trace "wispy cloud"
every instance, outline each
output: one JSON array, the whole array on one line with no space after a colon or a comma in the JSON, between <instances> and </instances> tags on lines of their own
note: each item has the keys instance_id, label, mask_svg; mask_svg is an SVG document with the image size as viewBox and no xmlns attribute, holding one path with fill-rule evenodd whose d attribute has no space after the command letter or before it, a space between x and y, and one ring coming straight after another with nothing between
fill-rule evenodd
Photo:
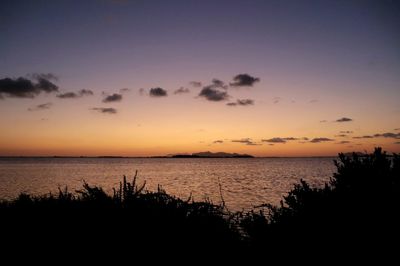
<instances>
[{"instance_id":1,"label":"wispy cloud","mask_svg":"<svg viewBox=\"0 0 400 266\"><path fill-rule=\"evenodd\" d=\"M94 95L93 91L85 89L83 89L77 92L68 92L56 95L56 97L63 99L72 99L79 98L85 96L89 96Z\"/></svg>"},{"instance_id":2,"label":"wispy cloud","mask_svg":"<svg viewBox=\"0 0 400 266\"><path fill-rule=\"evenodd\" d=\"M287 143L288 141L303 140L307 141L309 139L306 137L299 138L295 137L276 137L268 139L264 139L260 140L263 142L274 143Z\"/></svg>"},{"instance_id":3,"label":"wispy cloud","mask_svg":"<svg viewBox=\"0 0 400 266\"><path fill-rule=\"evenodd\" d=\"M56 97L63 99L70 99L77 98L79 97L77 93L73 92L68 92L64 93L56 95Z\"/></svg>"},{"instance_id":4,"label":"wispy cloud","mask_svg":"<svg viewBox=\"0 0 400 266\"><path fill-rule=\"evenodd\" d=\"M257 146L262 144L258 143L257 143L251 140L253 139L249 138L242 138L244 139L240 139L236 140L238 139L231 140L231 142L240 143L242 143L246 145L253 146Z\"/></svg>"},{"instance_id":5,"label":"wispy cloud","mask_svg":"<svg viewBox=\"0 0 400 266\"><path fill-rule=\"evenodd\" d=\"M378 137L391 138L400 138L400 133L396 133L386 132L388 133L376 134L375 133L374 137Z\"/></svg>"},{"instance_id":6,"label":"wispy cloud","mask_svg":"<svg viewBox=\"0 0 400 266\"><path fill-rule=\"evenodd\" d=\"M353 119L345 117L343 117L341 118L336 120L336 122L349 122L353 121Z\"/></svg>"},{"instance_id":7,"label":"wispy cloud","mask_svg":"<svg viewBox=\"0 0 400 266\"><path fill-rule=\"evenodd\" d=\"M86 89L82 89L77 93L81 96L89 96L94 95L93 91L91 90Z\"/></svg>"},{"instance_id":8,"label":"wispy cloud","mask_svg":"<svg viewBox=\"0 0 400 266\"><path fill-rule=\"evenodd\" d=\"M356 136L352 138L354 139L370 139L375 137L369 135L365 135L363 136Z\"/></svg>"},{"instance_id":9,"label":"wispy cloud","mask_svg":"<svg viewBox=\"0 0 400 266\"><path fill-rule=\"evenodd\" d=\"M244 143L252 142L251 141L251 139L249 138L243 138L241 139L237 139L231 140L231 142Z\"/></svg>"},{"instance_id":10,"label":"wispy cloud","mask_svg":"<svg viewBox=\"0 0 400 266\"><path fill-rule=\"evenodd\" d=\"M202 86L202 82L195 81L191 81L189 84L194 87L201 87Z\"/></svg>"},{"instance_id":11,"label":"wispy cloud","mask_svg":"<svg viewBox=\"0 0 400 266\"><path fill-rule=\"evenodd\" d=\"M385 138L389 138L400 139L400 133L397 133L388 132L384 133L379 133L372 135L356 136L352 138L355 139L367 139L378 138L382 137Z\"/></svg>"},{"instance_id":12,"label":"wispy cloud","mask_svg":"<svg viewBox=\"0 0 400 266\"><path fill-rule=\"evenodd\" d=\"M117 113L117 109L113 108L108 108L96 107L94 108L89 109L91 110L98 111L98 112L106 114L115 114Z\"/></svg>"},{"instance_id":13,"label":"wispy cloud","mask_svg":"<svg viewBox=\"0 0 400 266\"><path fill-rule=\"evenodd\" d=\"M180 88L174 91L174 94L181 94L190 93L190 90L189 89L184 87L180 87Z\"/></svg>"},{"instance_id":14,"label":"wispy cloud","mask_svg":"<svg viewBox=\"0 0 400 266\"><path fill-rule=\"evenodd\" d=\"M332 139L324 137L319 137L321 138L314 138L309 142L312 143L316 143L327 142L334 141L334 139Z\"/></svg>"},{"instance_id":15,"label":"wispy cloud","mask_svg":"<svg viewBox=\"0 0 400 266\"><path fill-rule=\"evenodd\" d=\"M254 100L250 99L239 99L235 102L230 102L226 104L229 106L243 106L254 105Z\"/></svg>"},{"instance_id":16,"label":"wispy cloud","mask_svg":"<svg viewBox=\"0 0 400 266\"><path fill-rule=\"evenodd\" d=\"M123 88L118 91L123 94L124 93L132 92L130 91L133 89L127 88Z\"/></svg>"},{"instance_id":17,"label":"wispy cloud","mask_svg":"<svg viewBox=\"0 0 400 266\"><path fill-rule=\"evenodd\" d=\"M335 143L336 144L347 144L351 142L349 141L342 141Z\"/></svg>"},{"instance_id":18,"label":"wispy cloud","mask_svg":"<svg viewBox=\"0 0 400 266\"><path fill-rule=\"evenodd\" d=\"M34 106L36 107L28 108L28 111L38 111L43 110L50 109L53 104L50 102L48 103L41 104Z\"/></svg>"},{"instance_id":19,"label":"wispy cloud","mask_svg":"<svg viewBox=\"0 0 400 266\"><path fill-rule=\"evenodd\" d=\"M345 134L351 134L354 132L352 131L340 131L340 133Z\"/></svg>"},{"instance_id":20,"label":"wispy cloud","mask_svg":"<svg viewBox=\"0 0 400 266\"><path fill-rule=\"evenodd\" d=\"M225 141L221 140L217 140L213 141L213 144L221 144Z\"/></svg>"},{"instance_id":21,"label":"wispy cloud","mask_svg":"<svg viewBox=\"0 0 400 266\"><path fill-rule=\"evenodd\" d=\"M273 100L273 104L277 104L282 101L282 98L280 97L274 97Z\"/></svg>"},{"instance_id":22,"label":"wispy cloud","mask_svg":"<svg viewBox=\"0 0 400 266\"><path fill-rule=\"evenodd\" d=\"M260 140L263 142L274 143L286 143L286 140L282 138L276 137L275 138L265 139Z\"/></svg>"},{"instance_id":23,"label":"wispy cloud","mask_svg":"<svg viewBox=\"0 0 400 266\"><path fill-rule=\"evenodd\" d=\"M45 79L50 80L57 81L59 80L58 76L53 73L33 73L26 75L31 78L36 80L41 79Z\"/></svg>"}]
</instances>

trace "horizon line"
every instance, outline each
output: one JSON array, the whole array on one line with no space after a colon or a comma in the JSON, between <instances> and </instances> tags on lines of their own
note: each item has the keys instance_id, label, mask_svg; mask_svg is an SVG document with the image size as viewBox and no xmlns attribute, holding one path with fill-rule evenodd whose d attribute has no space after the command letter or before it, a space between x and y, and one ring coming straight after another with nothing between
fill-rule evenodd
<instances>
[{"instance_id":1,"label":"horizon line","mask_svg":"<svg viewBox=\"0 0 400 266\"><path fill-rule=\"evenodd\" d=\"M47 155L42 156L40 155L29 156L23 155L14 155L10 156L6 155L0 155L0 158L97 158L101 159L126 158L152 158L156 159L159 158L182 159L219 159L223 158L230 159L244 158L242 157L189 157L185 158L185 157L178 158L171 156L162 155L150 156L115 156L111 155L87 156L81 156ZM248 157L243 159L262 158L327 158L338 157L338 155L328 155L306 156L256 156L250 155L253 157Z\"/></svg>"}]
</instances>

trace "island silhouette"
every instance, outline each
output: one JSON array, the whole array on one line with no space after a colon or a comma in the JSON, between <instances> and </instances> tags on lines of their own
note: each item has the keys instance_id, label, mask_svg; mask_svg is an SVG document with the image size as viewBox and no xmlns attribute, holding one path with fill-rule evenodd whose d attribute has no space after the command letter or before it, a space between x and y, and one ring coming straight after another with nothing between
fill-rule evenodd
<instances>
[{"instance_id":1,"label":"island silhouette","mask_svg":"<svg viewBox=\"0 0 400 266\"><path fill-rule=\"evenodd\" d=\"M247 154L230 153L222 152L215 152L215 153L208 151L204 151L206 152L201 152L189 154L175 154L169 157L176 158L254 158L254 156Z\"/></svg>"}]
</instances>

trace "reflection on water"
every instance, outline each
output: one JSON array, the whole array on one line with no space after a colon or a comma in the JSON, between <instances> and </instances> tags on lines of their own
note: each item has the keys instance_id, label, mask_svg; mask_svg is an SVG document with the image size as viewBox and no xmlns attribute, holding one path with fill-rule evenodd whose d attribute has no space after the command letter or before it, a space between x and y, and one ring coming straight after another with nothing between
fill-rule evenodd
<instances>
[{"instance_id":1,"label":"reflection on water","mask_svg":"<svg viewBox=\"0 0 400 266\"><path fill-rule=\"evenodd\" d=\"M26 192L37 194L56 192L58 187L68 186L70 191L80 189L84 180L90 184L102 186L106 191L111 192L113 187L117 187L123 175L127 175L128 179L134 175L135 171L139 170L139 182L146 180L148 190L156 190L158 183L169 193L185 199L192 193L195 200L203 200L207 198L218 204L221 201L218 182L222 185L223 197L228 207L232 210L238 210L265 203L278 204L282 196L292 188L293 184L303 179L314 185L321 185L328 181L335 169L332 158L226 158L220 159L174 158L54 158L0 158L0 198L13 198L21 192Z\"/></svg>"}]
</instances>

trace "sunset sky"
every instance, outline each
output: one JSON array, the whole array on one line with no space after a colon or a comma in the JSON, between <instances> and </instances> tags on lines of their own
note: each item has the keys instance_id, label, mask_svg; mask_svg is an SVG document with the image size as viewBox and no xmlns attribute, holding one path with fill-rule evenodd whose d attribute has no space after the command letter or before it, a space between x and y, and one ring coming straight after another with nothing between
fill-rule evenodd
<instances>
[{"instance_id":1,"label":"sunset sky","mask_svg":"<svg viewBox=\"0 0 400 266\"><path fill-rule=\"evenodd\" d=\"M377 145L390 152L400 152L400 5L398 1L285 1L205 1L131 1L125 0L61 1L17 1L2 0L0 6L0 156L107 155L146 156L213 151L246 153L258 156L308 156L335 155L339 152L370 151Z\"/></svg>"}]
</instances>

